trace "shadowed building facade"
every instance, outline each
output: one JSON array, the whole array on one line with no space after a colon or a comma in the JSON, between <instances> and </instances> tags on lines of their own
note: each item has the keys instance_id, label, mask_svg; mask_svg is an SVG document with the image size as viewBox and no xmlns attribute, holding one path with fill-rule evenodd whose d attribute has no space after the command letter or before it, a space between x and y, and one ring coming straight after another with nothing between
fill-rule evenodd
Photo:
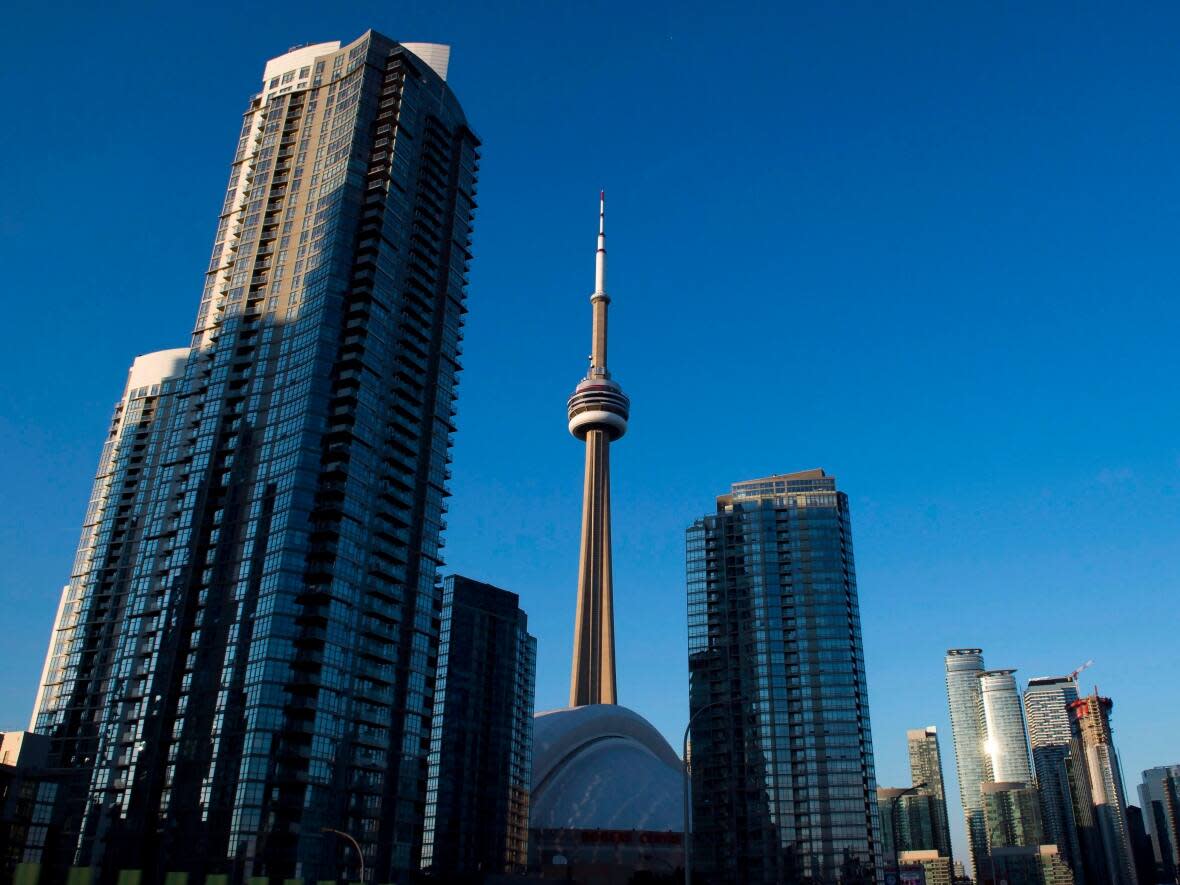
<instances>
[{"instance_id":1,"label":"shadowed building facade","mask_svg":"<svg viewBox=\"0 0 1180 885\"><path fill-rule=\"evenodd\" d=\"M918 793L931 797L935 802L932 808L934 837L933 845L917 846L923 849L931 848L937 850L939 855L953 862L951 841L942 770L941 752L936 726L928 726L922 729L907 729L907 745L912 785L919 788Z\"/></svg>"},{"instance_id":2,"label":"shadowed building facade","mask_svg":"<svg viewBox=\"0 0 1180 885\"><path fill-rule=\"evenodd\" d=\"M1173 883L1180 882L1180 764L1149 769L1143 772L1142 782L1138 789L1146 833L1150 838L1154 862L1160 877L1160 881Z\"/></svg>"},{"instance_id":3,"label":"shadowed building facade","mask_svg":"<svg viewBox=\"0 0 1180 885\"><path fill-rule=\"evenodd\" d=\"M98 866L103 879L125 866L155 877L166 871L309 878L360 877L353 849L320 829L331 826L357 837L370 881L401 881L416 865L421 838L441 598L438 574L479 145L446 81L447 47L406 44L369 31L347 46L336 42L299 47L267 63L261 90L247 100L189 347L137 359L103 452L78 551L56 623L34 715L35 729L51 739L50 763L72 773L58 807L75 840L58 862Z\"/></svg>"},{"instance_id":4,"label":"shadowed building facade","mask_svg":"<svg viewBox=\"0 0 1180 885\"><path fill-rule=\"evenodd\" d=\"M1084 850L1089 849L1093 873L1088 869L1087 880L1112 885L1139 885L1126 813L1127 806L1121 771L1113 741L1110 717L1113 701L1096 693L1071 702L1070 707L1074 721L1074 735L1071 751L1074 778L1072 784L1092 815L1092 819L1080 821L1079 834Z\"/></svg>"},{"instance_id":5,"label":"shadowed building facade","mask_svg":"<svg viewBox=\"0 0 1180 885\"><path fill-rule=\"evenodd\" d=\"M444 580L443 611L429 770L422 866L436 875L523 872L527 864L530 780L531 776L536 639L527 632L527 618L516 594L454 574Z\"/></svg>"},{"instance_id":6,"label":"shadowed building facade","mask_svg":"<svg viewBox=\"0 0 1180 885\"><path fill-rule=\"evenodd\" d=\"M1077 680L1072 676L1034 678L1029 680L1024 695L1024 705L1035 772L1041 798L1046 841L1057 845L1062 857L1072 868L1079 885L1086 880L1073 808L1074 799L1069 786L1068 761L1072 736L1072 720L1070 704L1078 698Z\"/></svg>"},{"instance_id":7,"label":"shadowed building facade","mask_svg":"<svg viewBox=\"0 0 1180 885\"><path fill-rule=\"evenodd\" d=\"M717 501L716 513L699 519L687 530L690 710L700 714L692 730L692 798L694 859L702 874L727 883L872 882L883 873L872 744L848 500L833 478L818 469L737 483Z\"/></svg>"}]
</instances>

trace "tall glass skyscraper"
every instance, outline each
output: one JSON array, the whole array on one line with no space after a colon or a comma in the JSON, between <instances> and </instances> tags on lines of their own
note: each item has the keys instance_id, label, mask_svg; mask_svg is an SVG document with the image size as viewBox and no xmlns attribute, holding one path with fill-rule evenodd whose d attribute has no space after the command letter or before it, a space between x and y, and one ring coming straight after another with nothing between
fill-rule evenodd
<instances>
[{"instance_id":1,"label":"tall glass skyscraper","mask_svg":"<svg viewBox=\"0 0 1180 885\"><path fill-rule=\"evenodd\" d=\"M848 498L821 469L733 484L731 493L717 498L717 512L696 521L687 531L690 705L695 721L692 733L692 798L694 858L701 872L730 883L871 882L882 874L875 777Z\"/></svg>"},{"instance_id":2,"label":"tall glass skyscraper","mask_svg":"<svg viewBox=\"0 0 1180 885\"><path fill-rule=\"evenodd\" d=\"M941 754L936 726L928 726L922 729L907 730L907 742L912 786L920 787L919 792L934 799L932 809L934 841L931 846L922 846L936 849L942 857L953 858L942 772Z\"/></svg>"},{"instance_id":3,"label":"tall glass skyscraper","mask_svg":"<svg viewBox=\"0 0 1180 885\"><path fill-rule=\"evenodd\" d=\"M989 780L993 782L1018 782L1031 783L1033 779L1023 708L1014 676L1015 669L985 671L980 677L980 692L984 721L985 749L988 759Z\"/></svg>"},{"instance_id":4,"label":"tall glass skyscraper","mask_svg":"<svg viewBox=\"0 0 1180 885\"><path fill-rule=\"evenodd\" d=\"M444 597L436 697L430 757L422 867L431 869L436 876L524 872L528 862L529 797L531 776L536 640L527 630L527 617L514 593L455 574L444 579Z\"/></svg>"},{"instance_id":5,"label":"tall glass skyscraper","mask_svg":"<svg viewBox=\"0 0 1180 885\"><path fill-rule=\"evenodd\" d=\"M261 90L246 103L189 348L138 359L103 452L79 548L54 632L34 718L36 730L51 737L51 762L72 772L59 811L77 830L69 862L117 868L319 878L360 876L350 846L321 828L344 830L359 841L370 881L400 881L416 864L421 838L441 594L437 581L479 145L446 81L447 47L402 43L370 31L345 47L335 42L298 47L266 64Z\"/></svg>"},{"instance_id":6,"label":"tall glass skyscraper","mask_svg":"<svg viewBox=\"0 0 1180 885\"><path fill-rule=\"evenodd\" d=\"M1057 845L1063 858L1073 869L1079 884L1084 881L1083 867L1073 809L1073 797L1070 790L1067 765L1072 735L1070 704L1078 698L1077 682L1073 676L1033 678L1029 681L1024 696L1024 706L1037 782L1040 790L1046 840Z\"/></svg>"},{"instance_id":7,"label":"tall glass skyscraper","mask_svg":"<svg viewBox=\"0 0 1180 885\"><path fill-rule=\"evenodd\" d=\"M949 649L945 659L949 708L961 799L965 819L970 864L978 877L980 861L987 855L986 829L981 788L983 783L991 780L988 757L985 751L985 733L980 678L984 672L982 649L977 648Z\"/></svg>"}]
</instances>

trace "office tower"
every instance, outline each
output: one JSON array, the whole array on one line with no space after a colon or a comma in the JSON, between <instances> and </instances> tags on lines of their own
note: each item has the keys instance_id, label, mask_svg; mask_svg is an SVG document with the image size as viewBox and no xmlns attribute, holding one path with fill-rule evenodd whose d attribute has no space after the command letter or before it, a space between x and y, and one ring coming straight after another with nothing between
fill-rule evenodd
<instances>
[{"instance_id":1,"label":"office tower","mask_svg":"<svg viewBox=\"0 0 1180 885\"><path fill-rule=\"evenodd\" d=\"M1072 701L1070 706L1074 719L1074 736L1072 752L1079 778L1083 778L1093 816L1092 827L1087 826L1081 836L1100 848L1101 867L1096 876L1086 878L1112 885L1138 885L1126 816L1126 803L1120 767L1114 745L1109 715L1114 703L1109 699L1095 694Z\"/></svg>"},{"instance_id":2,"label":"office tower","mask_svg":"<svg viewBox=\"0 0 1180 885\"><path fill-rule=\"evenodd\" d=\"M941 835L939 818L942 807L936 797L915 787L905 788L878 787L877 800L881 833L882 855L888 863L896 863L899 852L929 850L938 851ZM950 858L944 852L943 857Z\"/></svg>"},{"instance_id":3,"label":"office tower","mask_svg":"<svg viewBox=\"0 0 1180 885\"><path fill-rule=\"evenodd\" d=\"M527 631L527 618L516 594L457 575L444 579L443 608L427 791L426 821L421 866L439 875L515 872L526 868L532 748L532 734L536 641Z\"/></svg>"},{"instance_id":4,"label":"office tower","mask_svg":"<svg viewBox=\"0 0 1180 885\"><path fill-rule=\"evenodd\" d=\"M985 734L980 679L984 671L982 650L977 648L949 649L945 659L949 708L961 799L965 820L970 864L977 878L980 874L979 862L986 855L987 846L981 786L991 778L985 747Z\"/></svg>"},{"instance_id":5,"label":"office tower","mask_svg":"<svg viewBox=\"0 0 1180 885\"><path fill-rule=\"evenodd\" d=\"M687 531L690 709L697 718L692 731L692 798L694 859L701 872L727 882L774 883L804 880L823 882L873 880L882 863L876 804L876 789L848 499L834 479L818 469L733 484L731 493L718 497L716 513L697 520Z\"/></svg>"},{"instance_id":6,"label":"office tower","mask_svg":"<svg viewBox=\"0 0 1180 885\"><path fill-rule=\"evenodd\" d=\"M446 81L447 47L396 42L370 31L345 47L336 42L298 47L266 64L261 90L247 102L189 348L137 361L103 456L36 712L36 730L51 737L51 762L79 773L60 811L79 826L66 861L101 867L251 876L358 879L360 865L348 843L323 827L355 835L364 854L365 878L379 883L401 878L416 866L421 840L441 595L437 580L479 145Z\"/></svg>"},{"instance_id":7,"label":"office tower","mask_svg":"<svg viewBox=\"0 0 1180 885\"><path fill-rule=\"evenodd\" d=\"M1147 769L1142 775L1143 781L1138 788L1145 827L1151 841L1154 858L1162 882L1180 883L1180 764Z\"/></svg>"},{"instance_id":8,"label":"office tower","mask_svg":"<svg viewBox=\"0 0 1180 885\"><path fill-rule=\"evenodd\" d=\"M985 751L988 757L989 780L996 782L1032 782L1033 778L1022 706L1014 677L1015 669L985 671L979 678L984 721Z\"/></svg>"},{"instance_id":9,"label":"office tower","mask_svg":"<svg viewBox=\"0 0 1180 885\"><path fill-rule=\"evenodd\" d=\"M616 680L615 676L609 456L610 445L626 432L630 401L607 369L607 313L610 299L606 292L606 257L604 219L604 195L600 195L599 233L596 255L596 284L590 299L592 306L592 345L588 372L568 401L569 433L585 443L586 454L581 542L573 658L571 673L570 707L616 703Z\"/></svg>"},{"instance_id":10,"label":"office tower","mask_svg":"<svg viewBox=\"0 0 1180 885\"><path fill-rule=\"evenodd\" d=\"M665 738L639 714L616 703L611 592L608 447L624 431L629 403L606 371L606 321L604 203L600 193L596 259L596 286L591 298L593 313L593 339L590 371L569 401L569 427L574 436L586 441L586 475L570 707L538 713L534 719L534 745L529 832L530 867L540 869L544 877L600 881L627 881L638 871L677 869L685 860L682 850L684 766Z\"/></svg>"},{"instance_id":11,"label":"office tower","mask_svg":"<svg viewBox=\"0 0 1180 885\"><path fill-rule=\"evenodd\" d=\"M1073 799L1069 787L1067 765L1072 734L1072 719L1069 704L1078 698L1077 681L1073 675L1053 677L1042 677L1029 680L1024 696L1024 707L1037 783L1040 790L1046 841L1057 845L1062 856L1075 872L1075 878L1081 879L1082 858L1073 811Z\"/></svg>"},{"instance_id":12,"label":"office tower","mask_svg":"<svg viewBox=\"0 0 1180 885\"><path fill-rule=\"evenodd\" d=\"M907 730L907 743L912 785L935 800L934 813L935 838L933 845L921 847L935 848L943 857L952 858L951 841L943 780L940 748L936 726L928 726L922 729Z\"/></svg>"},{"instance_id":13,"label":"office tower","mask_svg":"<svg viewBox=\"0 0 1180 885\"><path fill-rule=\"evenodd\" d=\"M982 785L985 823L989 854L998 848L1019 847L1035 847L1045 842L1039 794L1035 784L1022 782L989 782Z\"/></svg>"}]
</instances>

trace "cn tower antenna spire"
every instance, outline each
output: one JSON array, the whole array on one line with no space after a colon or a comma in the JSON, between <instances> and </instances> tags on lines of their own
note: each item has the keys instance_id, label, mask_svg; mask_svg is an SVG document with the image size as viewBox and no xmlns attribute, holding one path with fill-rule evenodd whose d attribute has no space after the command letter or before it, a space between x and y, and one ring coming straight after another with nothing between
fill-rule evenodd
<instances>
[{"instance_id":1,"label":"cn tower antenna spire","mask_svg":"<svg viewBox=\"0 0 1180 885\"><path fill-rule=\"evenodd\" d=\"M600 190L599 223L595 267L595 288L590 297L592 309L592 346L589 371L567 403L570 433L586 444L584 494L574 646L571 680L570 707L617 703L614 650L613 581L610 506L609 446L624 435L629 417L629 400L607 369L607 311L610 299L606 292L605 193Z\"/></svg>"}]
</instances>

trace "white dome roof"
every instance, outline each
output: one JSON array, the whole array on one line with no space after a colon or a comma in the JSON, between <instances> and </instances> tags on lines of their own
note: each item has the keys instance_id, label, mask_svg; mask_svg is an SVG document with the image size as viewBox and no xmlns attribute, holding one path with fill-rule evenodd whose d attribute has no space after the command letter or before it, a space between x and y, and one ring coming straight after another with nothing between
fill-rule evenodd
<instances>
[{"instance_id":1,"label":"white dome roof","mask_svg":"<svg viewBox=\"0 0 1180 885\"><path fill-rule=\"evenodd\" d=\"M595 829L681 832L683 827L682 762L660 733L639 714L618 705L601 704L538 713L534 720L534 757L529 826L542 829Z\"/></svg>"}]
</instances>

